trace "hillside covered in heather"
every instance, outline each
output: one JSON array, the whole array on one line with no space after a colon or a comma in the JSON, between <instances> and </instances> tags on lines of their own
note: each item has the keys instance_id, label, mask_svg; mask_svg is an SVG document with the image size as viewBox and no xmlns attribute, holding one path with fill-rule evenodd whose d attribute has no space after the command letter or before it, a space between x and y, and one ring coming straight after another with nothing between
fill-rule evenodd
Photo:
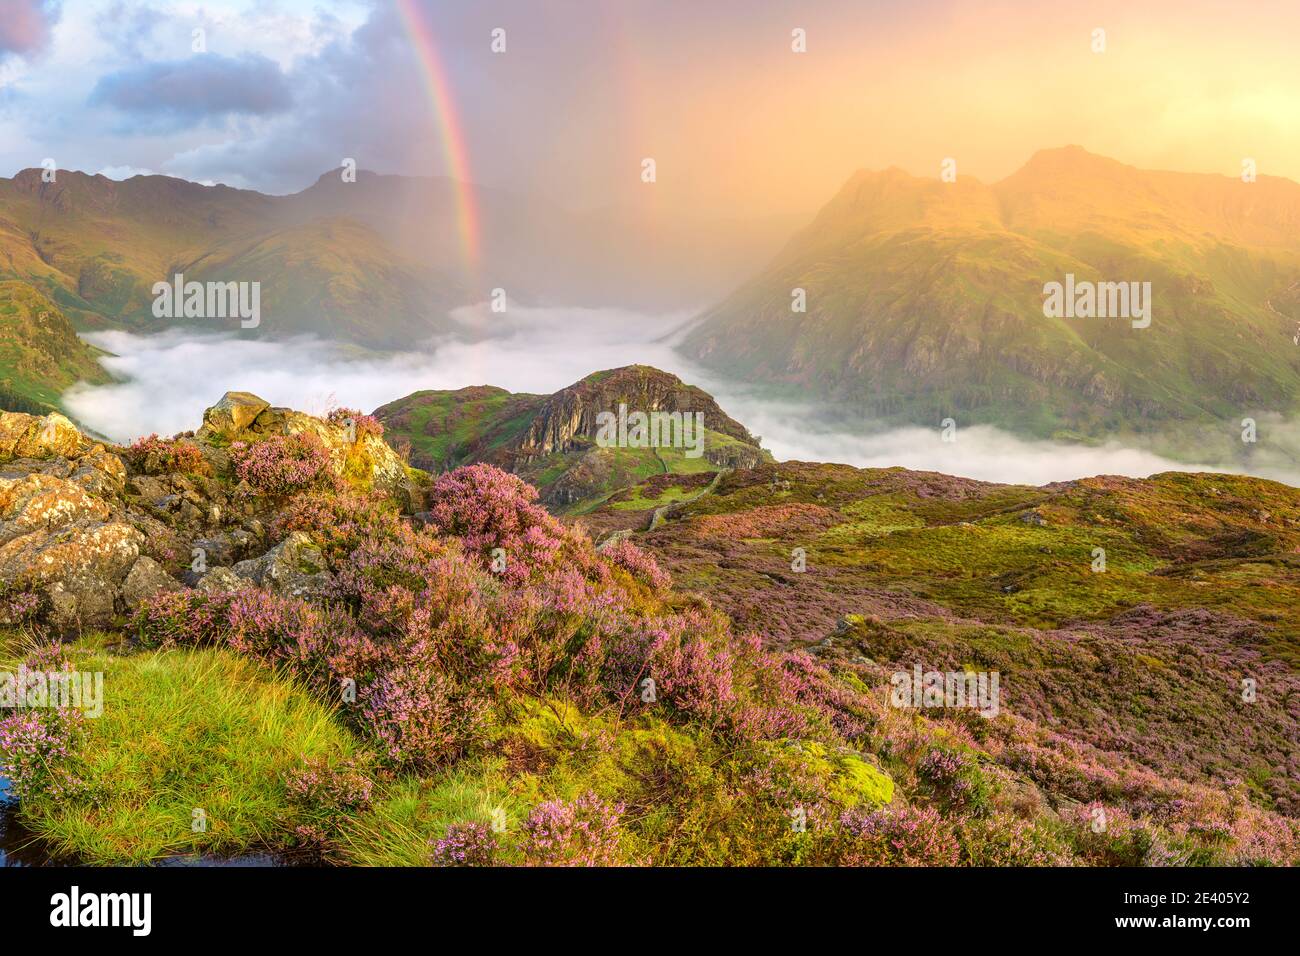
<instances>
[{"instance_id":1,"label":"hillside covered in heather","mask_svg":"<svg viewBox=\"0 0 1300 956\"><path fill-rule=\"evenodd\" d=\"M375 418L342 408L321 419L229 392L191 433L106 448L57 415L0 414L0 669L103 671L104 716L14 705L0 710L0 760L13 817L48 858L98 863L254 855L342 864L1091 865L1300 863L1296 579L1300 491L1265 481L1214 475L1089 480L1039 488L990 485L932 474L785 462L703 476L658 474L567 524L543 508L529 483L484 461L429 475L401 461ZM997 711L901 705L890 692L894 674L923 670L999 673Z\"/></svg>"}]
</instances>

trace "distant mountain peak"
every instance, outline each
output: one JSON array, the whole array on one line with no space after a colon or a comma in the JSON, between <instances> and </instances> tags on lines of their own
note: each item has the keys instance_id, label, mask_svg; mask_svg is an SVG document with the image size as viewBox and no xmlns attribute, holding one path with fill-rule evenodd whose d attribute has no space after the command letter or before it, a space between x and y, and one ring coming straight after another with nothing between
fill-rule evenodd
<instances>
[{"instance_id":1,"label":"distant mountain peak","mask_svg":"<svg viewBox=\"0 0 1300 956\"><path fill-rule=\"evenodd\" d=\"M684 340L686 354L749 382L795 384L877 419L911 425L938 421L950 413L1046 436L1056 430L1095 432L1163 421L1225 422L1249 406L1290 414L1300 408L1300 353L1294 346L1300 273L1300 184L1272 176L1248 183L1228 175L1143 170L1071 145L1038 151L1016 172L990 187L968 176L949 183L896 170L856 172L769 266L704 316ZM1101 321L1064 322L1044 317L1042 288L1070 272L1093 281L1150 283L1155 314L1149 335ZM791 313L792 289L804 290L808 314Z\"/></svg>"}]
</instances>

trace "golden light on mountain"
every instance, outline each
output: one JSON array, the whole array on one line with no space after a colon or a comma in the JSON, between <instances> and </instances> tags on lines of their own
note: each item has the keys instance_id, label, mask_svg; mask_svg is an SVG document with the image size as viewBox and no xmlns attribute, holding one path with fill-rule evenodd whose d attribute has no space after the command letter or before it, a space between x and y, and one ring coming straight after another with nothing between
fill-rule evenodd
<instances>
[{"instance_id":1,"label":"golden light on mountain","mask_svg":"<svg viewBox=\"0 0 1300 956\"><path fill-rule=\"evenodd\" d=\"M1242 15L1178 4L1055 6L1007 2L957 8L947 4L919 4L909 13L802 9L789 20L807 30L807 53L792 53L789 32L739 28L719 34L666 38L622 51L636 60L636 147L659 158L660 179L652 198L629 175L622 194L681 209L800 213L817 205L856 168L884 169L895 164L919 176L937 177L944 157L956 159L959 173L991 183L1013 172L1036 149L1071 143L1140 167L1238 175L1243 158L1255 158L1261 172L1300 180L1300 59L1289 52L1300 15L1295 4L1265 3Z\"/></svg>"}]
</instances>

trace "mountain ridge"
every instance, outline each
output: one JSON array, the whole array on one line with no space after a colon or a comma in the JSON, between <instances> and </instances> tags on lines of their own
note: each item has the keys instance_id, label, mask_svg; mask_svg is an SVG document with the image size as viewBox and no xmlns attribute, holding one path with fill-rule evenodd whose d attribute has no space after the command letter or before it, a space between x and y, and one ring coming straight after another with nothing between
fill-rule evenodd
<instances>
[{"instance_id":1,"label":"mountain ridge","mask_svg":"<svg viewBox=\"0 0 1300 956\"><path fill-rule=\"evenodd\" d=\"M961 175L953 184L896 171L856 173L765 268L704 314L682 343L684 354L728 374L776 386L799 387L859 418L864 414L886 424L936 424L949 415L966 424L989 423L1044 437L1062 433L1118 434L1173 422L1223 423L1262 411L1291 412L1300 402L1300 351L1291 343L1300 321L1295 283L1300 277L1300 237L1289 226L1300 219L1300 185L1270 176L1250 184L1208 174L1149 172L1071 148L1039 152L1023 169L991 186ZM1134 334L1125 324L1048 318L1043 315L1043 286L1069 274L1087 281L1151 281L1157 318L1151 329ZM1097 191L1088 187L1096 180L1117 180L1123 188ZM807 312L792 311L792 294L804 289Z\"/></svg>"},{"instance_id":2,"label":"mountain ridge","mask_svg":"<svg viewBox=\"0 0 1300 956\"><path fill-rule=\"evenodd\" d=\"M71 170L57 170L55 182L44 182L45 170L30 168L0 182L0 276L28 281L56 300L82 329L117 328L147 332L167 326L150 313L152 285L188 267L195 280L224 279L207 271L209 260L231 260L239 266L238 280L261 282L268 295L280 302L263 334L284 337L310 332L378 349L402 348L417 339L460 331L448 311L488 299L493 288L504 288L515 302L674 309L708 300L742 276L756 253L769 254L783 222L655 221L635 206L575 213L543 197L480 186L472 187L481 230L478 247L468 243L459 226L464 184L444 177L414 177L358 171L355 181L344 182L340 170L328 171L300 192L277 196L221 185L209 186L163 175L138 175L122 180ZM237 262L237 249L303 230L362 296L334 298L325 281L293 263ZM322 222L348 219L366 233L354 242L327 242ZM366 273L379 261L398 276L399 294ZM322 288L309 307L300 303L299 291L308 280Z\"/></svg>"}]
</instances>

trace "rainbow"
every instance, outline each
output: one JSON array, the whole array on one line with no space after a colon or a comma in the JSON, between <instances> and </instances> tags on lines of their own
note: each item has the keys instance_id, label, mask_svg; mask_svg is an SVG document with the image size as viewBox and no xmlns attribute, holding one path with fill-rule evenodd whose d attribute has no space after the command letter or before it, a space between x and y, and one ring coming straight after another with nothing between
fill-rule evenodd
<instances>
[{"instance_id":1,"label":"rainbow","mask_svg":"<svg viewBox=\"0 0 1300 956\"><path fill-rule=\"evenodd\" d=\"M396 8L415 49L427 94L433 108L448 174L453 181L456 194L458 228L464 262L472 274L477 270L480 251L480 219L472 184L466 140L453 99L432 26L417 0L396 0Z\"/></svg>"}]
</instances>

